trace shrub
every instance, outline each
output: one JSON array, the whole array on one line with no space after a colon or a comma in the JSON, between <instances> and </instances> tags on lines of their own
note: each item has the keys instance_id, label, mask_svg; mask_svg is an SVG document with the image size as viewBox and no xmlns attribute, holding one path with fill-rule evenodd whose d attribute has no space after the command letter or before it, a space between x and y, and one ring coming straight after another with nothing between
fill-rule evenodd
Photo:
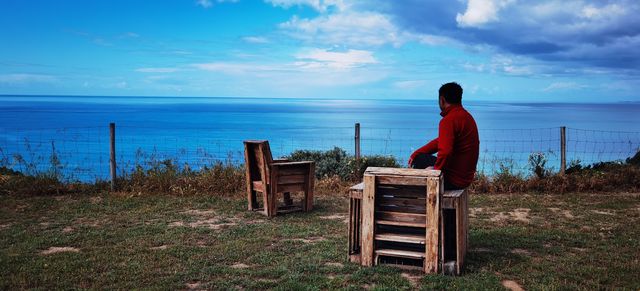
<instances>
[{"instance_id":1,"label":"shrub","mask_svg":"<svg viewBox=\"0 0 640 291\"><path fill-rule=\"evenodd\" d=\"M332 149L327 151L318 151L300 150L292 152L287 158L292 161L316 161L316 178L323 179L336 176L345 181L349 181L357 179L362 176L367 167L375 166L380 167L400 167L394 157L381 155L365 156L361 158L359 164L356 160L355 157L346 153L346 151L338 147Z\"/></svg>"}]
</instances>

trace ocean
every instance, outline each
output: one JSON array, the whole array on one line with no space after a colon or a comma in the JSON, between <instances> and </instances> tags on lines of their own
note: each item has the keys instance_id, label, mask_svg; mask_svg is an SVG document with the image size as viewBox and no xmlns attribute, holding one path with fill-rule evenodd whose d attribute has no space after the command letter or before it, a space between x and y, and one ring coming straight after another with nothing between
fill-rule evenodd
<instances>
[{"instance_id":1,"label":"ocean","mask_svg":"<svg viewBox=\"0 0 640 291\"><path fill-rule=\"evenodd\" d=\"M45 171L51 168L53 152L56 164L68 179L90 180L107 178L109 167L109 123L116 123L116 151L119 171L124 172L149 160L171 159L196 168L219 161L239 163L243 161L243 139L268 139L275 157L284 156L297 149L326 150L338 146L354 154L354 124L359 123L361 127L361 147L363 155L392 155L404 164L411 152L437 136L437 127L440 117L436 99L414 100L363 100L259 98L120 97L82 96L0 96L0 165L28 172ZM560 127L566 127L567 160L584 164L610 160L624 160L640 149L640 103L608 103L594 104L562 103L514 103L469 101L463 100L464 106L474 117L480 130L481 154L478 170L491 174L505 166L526 173L528 155L536 152L544 154L550 168L558 170L560 163Z\"/></svg>"}]
</instances>

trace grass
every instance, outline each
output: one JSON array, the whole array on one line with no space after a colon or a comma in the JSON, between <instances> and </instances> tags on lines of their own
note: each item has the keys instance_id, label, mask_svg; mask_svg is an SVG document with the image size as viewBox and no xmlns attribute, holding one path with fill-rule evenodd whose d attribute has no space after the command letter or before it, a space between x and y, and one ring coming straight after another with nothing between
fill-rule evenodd
<instances>
[{"instance_id":1,"label":"grass","mask_svg":"<svg viewBox=\"0 0 640 291\"><path fill-rule=\"evenodd\" d=\"M96 195L34 196L0 195L0 289L66 289L85 288L108 289L359 289L502 289L502 280L513 280L526 289L640 289L640 194L619 193L607 194L582 194L558 195L472 195L470 202L470 246L465 274L460 277L421 274L383 266L364 268L347 261L347 198L334 195L319 195L312 213L298 213L267 219L259 214L246 211L245 201L238 197L155 195ZM42 254L52 247L73 247L76 251Z\"/></svg>"}]
</instances>

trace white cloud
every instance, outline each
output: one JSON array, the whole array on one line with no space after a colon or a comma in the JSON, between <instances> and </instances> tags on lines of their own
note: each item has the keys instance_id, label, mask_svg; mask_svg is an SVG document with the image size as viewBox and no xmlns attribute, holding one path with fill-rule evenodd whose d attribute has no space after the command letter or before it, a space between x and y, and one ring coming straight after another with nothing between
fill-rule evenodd
<instances>
[{"instance_id":1,"label":"white cloud","mask_svg":"<svg viewBox=\"0 0 640 291\"><path fill-rule=\"evenodd\" d=\"M135 70L136 72L149 73L170 73L175 72L179 70L178 68L160 67L156 67L158 68L139 68Z\"/></svg>"},{"instance_id":2,"label":"white cloud","mask_svg":"<svg viewBox=\"0 0 640 291\"><path fill-rule=\"evenodd\" d=\"M506 0L468 0L466 11L462 14L458 13L456 16L456 21L460 27L479 27L487 23L497 21L498 19L498 11L514 1Z\"/></svg>"},{"instance_id":3,"label":"white cloud","mask_svg":"<svg viewBox=\"0 0 640 291\"><path fill-rule=\"evenodd\" d=\"M212 6L212 2L209 0L197 0L196 3L198 5L203 7L204 8L210 8Z\"/></svg>"},{"instance_id":4,"label":"white cloud","mask_svg":"<svg viewBox=\"0 0 640 291\"><path fill-rule=\"evenodd\" d=\"M344 10L347 6L343 0L264 0L270 3L275 6L279 6L284 8L288 8L292 6L297 6L306 5L311 7L318 11L323 12L327 11L328 8L333 7L339 10Z\"/></svg>"},{"instance_id":5,"label":"white cloud","mask_svg":"<svg viewBox=\"0 0 640 291\"><path fill-rule=\"evenodd\" d=\"M58 79L55 77L50 75L36 74L25 74L22 73L18 74L4 74L0 75L0 83L12 85L26 84L31 83L51 83L56 81Z\"/></svg>"},{"instance_id":6,"label":"white cloud","mask_svg":"<svg viewBox=\"0 0 640 291\"><path fill-rule=\"evenodd\" d=\"M259 72L260 71L270 71L283 70L284 68L283 66L273 65L268 65L252 63L244 63L222 62L212 62L208 63L201 63L191 64L192 67L202 70L206 71L219 72L227 74L236 75L240 74L240 75Z\"/></svg>"},{"instance_id":7,"label":"white cloud","mask_svg":"<svg viewBox=\"0 0 640 291\"><path fill-rule=\"evenodd\" d=\"M586 88L587 86L574 82L554 82L542 90L543 91L547 92L551 91L566 90L573 90Z\"/></svg>"},{"instance_id":8,"label":"white cloud","mask_svg":"<svg viewBox=\"0 0 640 291\"><path fill-rule=\"evenodd\" d=\"M268 39L264 37L254 36L248 36L241 38L246 42L251 43L262 44L269 43L269 41Z\"/></svg>"},{"instance_id":9,"label":"white cloud","mask_svg":"<svg viewBox=\"0 0 640 291\"><path fill-rule=\"evenodd\" d=\"M312 68L325 67L340 69L348 69L359 66L378 63L373 54L371 51L355 50L352 49L345 52L337 52L318 49L312 49L312 50L299 54L295 57L304 61L296 62L296 65L306 68Z\"/></svg>"},{"instance_id":10,"label":"white cloud","mask_svg":"<svg viewBox=\"0 0 640 291\"><path fill-rule=\"evenodd\" d=\"M400 89L405 90L413 90L418 88L423 87L427 84L427 80L407 80L405 81L398 81L393 83L393 86Z\"/></svg>"},{"instance_id":11,"label":"white cloud","mask_svg":"<svg viewBox=\"0 0 640 291\"><path fill-rule=\"evenodd\" d=\"M399 32L388 17L382 14L369 12L347 12L343 13L324 15L311 19L301 19L295 16L287 22L281 24L280 27L296 38L307 41L335 45L376 46L388 43L397 44L401 43Z\"/></svg>"}]
</instances>

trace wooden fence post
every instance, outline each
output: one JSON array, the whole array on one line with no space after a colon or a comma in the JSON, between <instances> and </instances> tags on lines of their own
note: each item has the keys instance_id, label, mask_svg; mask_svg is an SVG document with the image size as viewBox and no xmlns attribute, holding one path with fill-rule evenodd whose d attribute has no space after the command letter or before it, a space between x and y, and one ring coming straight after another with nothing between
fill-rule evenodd
<instances>
[{"instance_id":1,"label":"wooden fence post","mask_svg":"<svg viewBox=\"0 0 640 291\"><path fill-rule=\"evenodd\" d=\"M359 172L360 166L361 153L360 150L360 123L355 123L355 134L354 139L355 151L355 155L356 169L358 169L356 174L358 179L359 178L361 177Z\"/></svg>"},{"instance_id":2,"label":"wooden fence post","mask_svg":"<svg viewBox=\"0 0 640 291\"><path fill-rule=\"evenodd\" d=\"M111 191L115 191L116 187L116 164L115 143L115 123L110 123L109 127L110 129L110 165L111 187Z\"/></svg>"},{"instance_id":3,"label":"wooden fence post","mask_svg":"<svg viewBox=\"0 0 640 291\"><path fill-rule=\"evenodd\" d=\"M567 127L564 126L560 127L561 152L561 163L560 174L564 176L566 169L566 128Z\"/></svg>"}]
</instances>

